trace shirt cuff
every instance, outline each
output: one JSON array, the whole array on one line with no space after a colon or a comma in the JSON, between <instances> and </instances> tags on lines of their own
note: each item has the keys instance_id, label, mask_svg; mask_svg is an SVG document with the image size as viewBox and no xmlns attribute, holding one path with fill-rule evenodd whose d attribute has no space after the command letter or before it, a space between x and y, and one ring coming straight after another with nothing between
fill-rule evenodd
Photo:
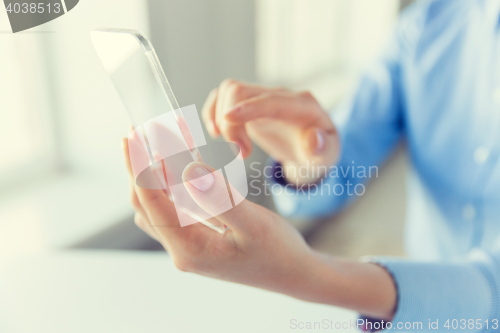
<instances>
[{"instance_id":1,"label":"shirt cuff","mask_svg":"<svg viewBox=\"0 0 500 333\"><path fill-rule=\"evenodd\" d=\"M371 258L367 260L383 267L390 273L394 280L398 293L397 308L393 320L385 326L383 331L397 331L448 332L458 325L461 332L486 332L493 329L492 320L494 318L493 299L492 285L478 267L470 263L430 263L391 258ZM367 318L364 324L366 331L377 331L381 329L380 325L374 324L381 321ZM485 328L489 322L489 330Z\"/></svg>"}]
</instances>

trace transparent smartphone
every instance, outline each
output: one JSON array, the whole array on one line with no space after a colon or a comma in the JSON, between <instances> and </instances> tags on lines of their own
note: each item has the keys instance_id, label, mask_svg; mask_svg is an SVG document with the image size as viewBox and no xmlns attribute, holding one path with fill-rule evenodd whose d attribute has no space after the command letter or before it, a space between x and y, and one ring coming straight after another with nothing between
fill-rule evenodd
<instances>
[{"instance_id":1,"label":"transparent smartphone","mask_svg":"<svg viewBox=\"0 0 500 333\"><path fill-rule=\"evenodd\" d=\"M115 86L125 106L134 127L134 133L144 145L149 165L140 175L134 175L139 186L150 188L162 188L169 194L177 210L181 226L193 223L188 220L193 219L221 233L227 229L224 225L207 214L190 199L179 177L184 166L193 161L203 161L198 146L205 146L204 137L200 138L201 125L197 123L198 119L195 108L180 108L151 43L137 31L121 29L100 28L91 32L92 42L103 65ZM173 146L179 153L168 159L155 157L162 152L163 156L172 155ZM169 129L168 135L157 128ZM169 173L165 169L177 169L177 172ZM197 134L193 136L191 129L196 129ZM183 220L184 215L190 216Z\"/></svg>"}]
</instances>

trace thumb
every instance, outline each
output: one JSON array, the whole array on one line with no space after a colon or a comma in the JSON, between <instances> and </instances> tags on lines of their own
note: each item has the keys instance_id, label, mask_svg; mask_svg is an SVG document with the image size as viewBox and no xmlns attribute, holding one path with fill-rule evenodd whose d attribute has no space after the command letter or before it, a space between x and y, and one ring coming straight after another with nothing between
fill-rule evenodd
<instances>
[{"instance_id":1,"label":"thumb","mask_svg":"<svg viewBox=\"0 0 500 333\"><path fill-rule=\"evenodd\" d=\"M182 175L182 179L185 187L190 195L196 203L211 216L216 217L230 228L234 230L242 230L247 229L251 220L252 204L248 201L230 184L226 180L222 174L204 163L196 162L192 162L186 166Z\"/></svg>"}]
</instances>

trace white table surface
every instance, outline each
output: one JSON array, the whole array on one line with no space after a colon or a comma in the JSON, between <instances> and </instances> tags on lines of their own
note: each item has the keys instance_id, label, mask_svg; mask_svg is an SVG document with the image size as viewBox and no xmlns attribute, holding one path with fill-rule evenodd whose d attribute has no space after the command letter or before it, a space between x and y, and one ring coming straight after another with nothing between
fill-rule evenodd
<instances>
[{"instance_id":1,"label":"white table surface","mask_svg":"<svg viewBox=\"0 0 500 333\"><path fill-rule=\"evenodd\" d=\"M115 225L127 218L133 217L133 211L129 201L128 186L125 180L125 175L109 176L81 172L48 177L8 193L0 192L0 255L12 255L21 253L46 251L73 245Z\"/></svg>"},{"instance_id":2,"label":"white table surface","mask_svg":"<svg viewBox=\"0 0 500 333\"><path fill-rule=\"evenodd\" d=\"M249 332L254 333L312 331L292 328L291 319L299 322L346 321L355 320L356 313L338 308L299 301L286 296L178 271L164 253L92 251L68 251L33 255L26 255L0 263L0 332L5 333L58 333L143 332L202 333ZM340 331L322 328L313 331ZM357 331L353 329L342 329L343 332Z\"/></svg>"}]
</instances>

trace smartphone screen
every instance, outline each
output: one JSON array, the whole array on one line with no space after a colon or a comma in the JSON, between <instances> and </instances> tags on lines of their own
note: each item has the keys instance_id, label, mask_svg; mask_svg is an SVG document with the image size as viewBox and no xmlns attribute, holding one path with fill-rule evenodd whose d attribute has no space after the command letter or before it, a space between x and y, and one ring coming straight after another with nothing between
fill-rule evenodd
<instances>
[{"instance_id":1,"label":"smartphone screen","mask_svg":"<svg viewBox=\"0 0 500 333\"><path fill-rule=\"evenodd\" d=\"M154 50L149 41L136 31L104 28L92 31L91 38L100 59L121 98L134 127L133 135L136 146L131 148L131 142L129 136L129 151L137 185L145 188L160 189L167 191L177 210L181 226L200 222L219 232L223 232L226 228L219 223L209 221L212 217L202 210L190 197L182 183L181 175L186 165L194 161L203 161L198 147L207 147L195 105L180 109L178 104Z\"/></svg>"}]
</instances>

